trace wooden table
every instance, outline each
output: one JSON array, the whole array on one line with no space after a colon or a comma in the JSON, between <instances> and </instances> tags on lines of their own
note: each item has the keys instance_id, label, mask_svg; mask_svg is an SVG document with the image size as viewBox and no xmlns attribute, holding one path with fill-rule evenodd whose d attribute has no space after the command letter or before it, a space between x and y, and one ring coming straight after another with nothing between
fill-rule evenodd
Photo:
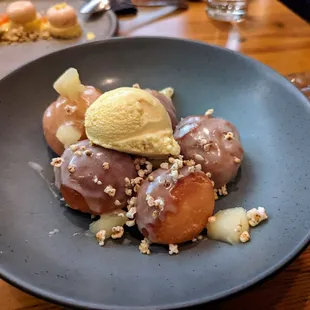
<instances>
[{"instance_id":1,"label":"wooden table","mask_svg":"<svg viewBox=\"0 0 310 310\"><path fill-rule=\"evenodd\" d=\"M250 17L247 22L234 26L211 21L205 14L205 3L191 3L187 11L174 12L172 8L150 9L140 10L137 17L121 17L119 33L123 36L153 35L189 38L224 46L251 56L275 69L285 75L293 72L310 71L310 26L281 4L273 0L252 0L250 7ZM209 308L215 309L280 309L291 309L295 310L310 309L310 247L292 263L292 264L270 279L243 293L215 304ZM18 290L0 280L0 310L31 309L44 310L61 308L33 297ZM200 310L207 307L199 307Z\"/></svg>"}]
</instances>

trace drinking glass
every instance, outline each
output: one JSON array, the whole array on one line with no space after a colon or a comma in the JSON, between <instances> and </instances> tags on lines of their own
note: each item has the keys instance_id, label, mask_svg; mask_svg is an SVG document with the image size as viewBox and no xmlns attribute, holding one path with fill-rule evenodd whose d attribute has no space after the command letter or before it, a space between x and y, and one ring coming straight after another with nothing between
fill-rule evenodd
<instances>
[{"instance_id":1,"label":"drinking glass","mask_svg":"<svg viewBox=\"0 0 310 310\"><path fill-rule=\"evenodd\" d=\"M209 16L210 17L216 20L230 22L239 22L245 19L247 15L248 5L249 1L245 0L238 0L240 1L232 0L207 0L207 12Z\"/></svg>"}]
</instances>

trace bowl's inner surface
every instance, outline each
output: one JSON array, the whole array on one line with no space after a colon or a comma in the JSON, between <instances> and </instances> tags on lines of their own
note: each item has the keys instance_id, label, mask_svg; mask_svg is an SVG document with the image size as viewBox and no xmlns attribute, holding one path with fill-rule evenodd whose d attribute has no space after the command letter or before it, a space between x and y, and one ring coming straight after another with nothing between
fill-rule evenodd
<instances>
[{"instance_id":1,"label":"bowl's inner surface","mask_svg":"<svg viewBox=\"0 0 310 310\"><path fill-rule=\"evenodd\" d=\"M301 248L309 238L309 217L310 141L308 137L310 112L307 100L292 86L277 74L255 62L224 50L200 44L174 40L142 38L119 40L79 47L47 56L18 70L0 82L0 127L2 146L0 152L0 170L2 174L0 216L0 274L36 293L60 301L87 307L112 309L118 306L136 309L140 306L169 307L214 299L249 285L281 265ZM154 247L152 256L141 255L137 248L139 241L129 237L119 242L109 242L101 249L92 238L74 233L83 232L88 228L89 218L62 207L49 190L42 178L28 166L28 162L35 162L43 166L45 176L52 180L52 169L49 164L49 157L42 133L41 119L44 108L57 97L51 85L59 75L70 66L78 68L83 83L93 85L103 90L139 83L143 87L158 89L169 86L175 87L175 103L180 116L203 113L213 107L216 115L227 119L236 125L240 132L246 155L239 180L230 187L231 194L217 202L217 209L239 206L250 208L261 206L266 208L270 218L268 222L252 230L252 242L235 246L207 240L200 243L181 246L179 255L170 257L164 247ZM48 236L56 228L60 232Z\"/></svg>"}]
</instances>

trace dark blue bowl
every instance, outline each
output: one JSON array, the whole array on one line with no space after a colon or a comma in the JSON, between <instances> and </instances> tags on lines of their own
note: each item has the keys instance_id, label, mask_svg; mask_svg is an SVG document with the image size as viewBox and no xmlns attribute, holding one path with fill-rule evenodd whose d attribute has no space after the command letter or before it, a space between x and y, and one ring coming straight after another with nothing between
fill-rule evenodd
<instances>
[{"instance_id":1,"label":"dark blue bowl","mask_svg":"<svg viewBox=\"0 0 310 310\"><path fill-rule=\"evenodd\" d=\"M0 187L1 202L0 207L0 274L2 278L24 290L40 297L68 306L98 309L162 309L182 307L212 301L239 291L268 276L289 261L309 242L310 214L310 158L310 112L308 100L287 80L267 67L249 58L222 48L185 40L162 38L127 38L97 42L63 50L39 59L24 66L0 81L0 127L2 146L0 152L0 168L2 181ZM26 163L33 161L44 167L47 178L53 178L47 150L42 134L41 121L43 110L57 97L51 86L56 78L69 67L76 67L79 71L83 82L105 90L138 83L143 87L158 89L170 86L175 88L175 103L180 117L195 114L200 114L211 108L215 108L215 115L225 118L235 124L240 131L246 155L239 178L230 188L231 194L217 202L217 209L242 206L248 209L260 206L267 208L269 221L252 230L252 242L235 246L208 240L199 243L181 246L179 255L171 257L163 247L154 247L152 256L141 255L137 248L139 241L134 237L127 237L125 242L109 242L101 249L92 238L73 235L86 230L90 219L60 206L43 181ZM48 236L55 229L60 230L56 235Z\"/></svg>"}]
</instances>

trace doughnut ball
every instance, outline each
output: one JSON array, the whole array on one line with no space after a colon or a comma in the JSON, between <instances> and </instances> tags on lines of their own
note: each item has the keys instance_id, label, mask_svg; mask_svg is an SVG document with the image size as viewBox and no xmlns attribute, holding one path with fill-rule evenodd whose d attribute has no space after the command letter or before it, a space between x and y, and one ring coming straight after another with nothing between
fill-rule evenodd
<instances>
[{"instance_id":1,"label":"doughnut ball","mask_svg":"<svg viewBox=\"0 0 310 310\"><path fill-rule=\"evenodd\" d=\"M235 126L226 120L218 118L214 118L208 115L202 116L190 116L183 119L177 126L174 135L175 140L178 142L181 148L181 153L185 159L193 159L197 164L201 164L202 169L205 173L210 172L212 180L215 182L215 188L220 188L230 182L236 175L243 159L243 150L239 133Z\"/></svg>"},{"instance_id":2,"label":"doughnut ball","mask_svg":"<svg viewBox=\"0 0 310 310\"><path fill-rule=\"evenodd\" d=\"M57 158L52 161L55 173L55 182L67 204L73 209L96 215L104 214L126 207L127 200L131 198L126 192L126 186L125 178L133 179L137 176L133 160L129 155L112 150L106 149L102 147L93 145L87 140L83 140L67 148L61 158Z\"/></svg>"},{"instance_id":3,"label":"doughnut ball","mask_svg":"<svg viewBox=\"0 0 310 310\"><path fill-rule=\"evenodd\" d=\"M138 193L136 205L136 223L141 233L152 243L167 244L177 244L192 240L202 231L207 223L208 219L212 214L214 209L214 192L212 184L209 178L202 171L189 172L187 167L179 169L179 176L177 180L170 169L166 170L161 168L156 170L150 175L153 181L149 181L150 177L144 181Z\"/></svg>"},{"instance_id":4,"label":"doughnut ball","mask_svg":"<svg viewBox=\"0 0 310 310\"><path fill-rule=\"evenodd\" d=\"M92 86L86 86L80 96L80 100L74 102L66 98L61 96L46 109L43 116L43 130L46 141L51 148L56 154L61 155L64 151L65 147L80 140L86 139L84 124L85 113L87 109L101 94L101 92Z\"/></svg>"}]
</instances>

